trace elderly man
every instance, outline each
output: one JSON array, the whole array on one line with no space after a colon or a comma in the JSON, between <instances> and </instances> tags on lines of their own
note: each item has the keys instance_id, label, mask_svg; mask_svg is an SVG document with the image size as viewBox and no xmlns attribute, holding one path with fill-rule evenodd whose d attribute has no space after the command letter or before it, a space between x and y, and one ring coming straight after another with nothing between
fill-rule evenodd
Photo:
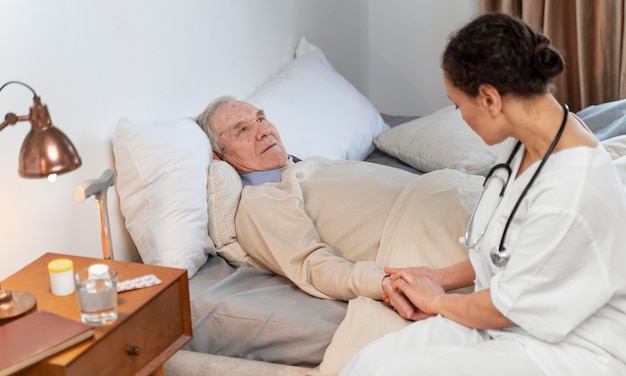
<instances>
[{"instance_id":1,"label":"elderly man","mask_svg":"<svg viewBox=\"0 0 626 376\"><path fill-rule=\"evenodd\" d=\"M240 175L244 185L235 221L238 240L243 249L268 269L289 279L305 292L317 297L347 300L360 296L381 299L383 281L388 284L383 267L390 264L398 266L419 265L435 267L456 263L467 258L465 250L455 241L441 244L437 249L425 245L419 230L411 219L423 204L443 205L441 219L434 218L432 228L455 221L464 227L482 181L457 172L450 172L442 182L441 190L454 192L455 200L417 197L421 188L416 183L424 178L402 170L361 161L334 161L315 157L300 161L288 154L277 129L265 116L264 112L251 104L231 97L221 97L211 102L199 117L198 122L210 139L215 159L227 161ZM457 191L456 187L464 184L468 179L476 189ZM459 210L463 215L449 221L446 211Z\"/></svg>"}]
</instances>

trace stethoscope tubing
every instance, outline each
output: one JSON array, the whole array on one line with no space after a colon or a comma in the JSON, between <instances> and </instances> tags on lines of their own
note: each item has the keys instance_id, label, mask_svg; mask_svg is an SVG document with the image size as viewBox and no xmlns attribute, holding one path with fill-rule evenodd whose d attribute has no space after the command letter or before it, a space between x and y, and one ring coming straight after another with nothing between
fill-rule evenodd
<instances>
[{"instance_id":1,"label":"stethoscope tubing","mask_svg":"<svg viewBox=\"0 0 626 376\"><path fill-rule=\"evenodd\" d=\"M556 135L547 151L533 175L519 197L510 214L505 225L498 248L492 252L492 261L498 266L505 266L509 256L504 245L508 230L518 208L550 156L554 150L563 133L568 118L569 110L567 104L562 104L564 114L562 122ZM501 200L511 175L512 171L510 166L522 143L518 140L509 157L506 163L495 164L486 176L483 185L483 189L479 197L476 205L469 220L463 244L467 248L474 248L482 239L493 218L493 213L482 232L474 242L470 245L470 235L473 230L475 216L478 208L482 200L486 185L489 179L493 178L496 170L504 168L508 172L508 177L504 183L498 199ZM502 179L501 177L495 176L496 177Z\"/></svg>"}]
</instances>

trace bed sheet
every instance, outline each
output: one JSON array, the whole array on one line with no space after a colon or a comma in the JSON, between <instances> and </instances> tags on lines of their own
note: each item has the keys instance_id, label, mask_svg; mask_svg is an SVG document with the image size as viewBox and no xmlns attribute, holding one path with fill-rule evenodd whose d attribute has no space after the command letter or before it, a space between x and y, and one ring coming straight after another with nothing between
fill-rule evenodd
<instances>
[{"instance_id":1,"label":"bed sheet","mask_svg":"<svg viewBox=\"0 0 626 376\"><path fill-rule=\"evenodd\" d=\"M185 346L187 350L297 366L312 367L320 363L325 350L338 326L343 319L347 308L347 302L319 299L311 296L298 289L289 281L268 271L249 266L234 267L218 256L212 256L190 281L191 312L193 328L193 339Z\"/></svg>"}]
</instances>

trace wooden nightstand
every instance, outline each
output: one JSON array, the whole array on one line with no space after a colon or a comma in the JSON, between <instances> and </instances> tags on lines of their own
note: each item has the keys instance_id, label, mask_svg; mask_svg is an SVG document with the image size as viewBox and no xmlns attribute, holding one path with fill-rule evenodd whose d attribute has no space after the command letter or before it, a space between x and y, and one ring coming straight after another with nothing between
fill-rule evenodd
<instances>
[{"instance_id":1,"label":"wooden nightstand","mask_svg":"<svg viewBox=\"0 0 626 376\"><path fill-rule=\"evenodd\" d=\"M5 280L2 284L6 288L31 292L37 299L36 309L50 311L80 322L79 308L76 293L62 297L51 294L47 263L55 258L70 258L74 264L74 272L96 263L106 263L118 271L118 281L135 278L148 274L154 274L163 282L159 285L118 294L118 319L114 324L107 326L96 326L94 337L22 371L19 375L151 375L164 375L162 364L191 339L192 331L190 312L188 282L186 270L133 263L47 253ZM25 333L35 337L38 333Z\"/></svg>"}]
</instances>

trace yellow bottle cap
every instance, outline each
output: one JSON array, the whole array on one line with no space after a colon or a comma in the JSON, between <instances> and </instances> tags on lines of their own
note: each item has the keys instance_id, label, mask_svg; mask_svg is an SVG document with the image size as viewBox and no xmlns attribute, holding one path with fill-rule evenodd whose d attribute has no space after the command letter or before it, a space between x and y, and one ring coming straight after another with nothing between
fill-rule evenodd
<instances>
[{"instance_id":1,"label":"yellow bottle cap","mask_svg":"<svg viewBox=\"0 0 626 376\"><path fill-rule=\"evenodd\" d=\"M60 273L68 271L72 269L73 267L73 263L71 260L67 259L56 259L54 260L49 262L48 266L48 270L51 272L56 273Z\"/></svg>"}]
</instances>

